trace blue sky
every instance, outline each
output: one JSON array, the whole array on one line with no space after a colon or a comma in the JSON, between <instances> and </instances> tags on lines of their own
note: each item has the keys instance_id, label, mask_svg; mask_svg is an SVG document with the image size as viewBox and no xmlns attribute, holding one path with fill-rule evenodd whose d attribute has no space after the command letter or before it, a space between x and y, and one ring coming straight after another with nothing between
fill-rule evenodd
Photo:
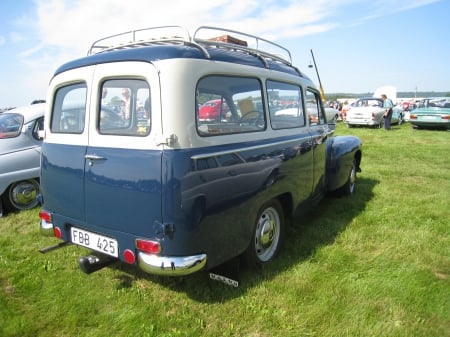
<instances>
[{"instance_id":1,"label":"blue sky","mask_svg":"<svg viewBox=\"0 0 450 337\"><path fill-rule=\"evenodd\" d=\"M440 0L243 0L235 1L219 0L130 0L126 1L106 0L8 0L2 2L0 14L0 108L28 104L35 99L45 99L47 85L55 69L65 62L85 55L92 42L102 37L130 30L163 25L180 25L193 29L201 25L220 26L260 36L282 45L291 51L294 64L306 73L318 84L315 70L308 67L312 59L310 50L313 50L318 70L325 92L368 93L381 86L392 85L399 91L450 91L450 44L447 39L450 28L450 0Z\"/></svg>"}]
</instances>

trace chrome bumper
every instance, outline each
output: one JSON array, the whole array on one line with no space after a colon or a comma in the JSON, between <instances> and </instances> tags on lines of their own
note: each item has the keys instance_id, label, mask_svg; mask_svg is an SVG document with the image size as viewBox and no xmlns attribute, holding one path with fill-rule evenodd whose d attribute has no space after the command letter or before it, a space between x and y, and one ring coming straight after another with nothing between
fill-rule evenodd
<instances>
[{"instance_id":1,"label":"chrome bumper","mask_svg":"<svg viewBox=\"0 0 450 337\"><path fill-rule=\"evenodd\" d=\"M200 254L192 256L177 257L163 256L159 256L140 252L138 255L138 266L144 271L150 274L169 276L182 276L194 273L202 269L206 264L207 258L207 254Z\"/></svg>"},{"instance_id":2,"label":"chrome bumper","mask_svg":"<svg viewBox=\"0 0 450 337\"><path fill-rule=\"evenodd\" d=\"M54 236L53 228L53 224L51 223L46 222L45 220L41 220L40 225L40 234L44 236Z\"/></svg>"}]
</instances>

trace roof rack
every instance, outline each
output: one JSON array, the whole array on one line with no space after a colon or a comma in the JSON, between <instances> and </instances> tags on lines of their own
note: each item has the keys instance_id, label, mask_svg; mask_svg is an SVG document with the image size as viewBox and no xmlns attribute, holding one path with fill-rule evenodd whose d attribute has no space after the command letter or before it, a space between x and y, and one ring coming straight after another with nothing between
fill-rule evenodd
<instances>
[{"instance_id":1,"label":"roof rack","mask_svg":"<svg viewBox=\"0 0 450 337\"><path fill-rule=\"evenodd\" d=\"M109 36L98 40L93 43L88 51L88 55L96 54L102 52L114 50L126 49L157 44L182 44L191 41L191 38L188 31L184 28L180 26L161 26L155 27L134 30ZM165 34L158 33L158 31L163 33Z\"/></svg>"},{"instance_id":2,"label":"roof rack","mask_svg":"<svg viewBox=\"0 0 450 337\"><path fill-rule=\"evenodd\" d=\"M226 49L237 50L254 55L259 58L268 66L266 59L276 60L292 67L292 59L289 50L271 41L249 34L233 30L223 28L207 26L200 26L195 32L192 38L187 29L180 26L160 26L130 31L106 37L95 41L91 46L87 54L90 55L112 50L116 50L134 48L142 46L172 44L185 44L197 47L209 58L209 54L204 46L209 46Z\"/></svg>"},{"instance_id":3,"label":"roof rack","mask_svg":"<svg viewBox=\"0 0 450 337\"><path fill-rule=\"evenodd\" d=\"M292 58L289 50L282 46L266 39L249 34L233 30L223 28L207 26L201 26L194 32L193 41L199 44L239 50L255 55L263 59L268 58L290 65L292 65ZM200 37L200 32L204 31L201 33L208 36ZM233 34L233 37L232 37L227 34Z\"/></svg>"}]
</instances>

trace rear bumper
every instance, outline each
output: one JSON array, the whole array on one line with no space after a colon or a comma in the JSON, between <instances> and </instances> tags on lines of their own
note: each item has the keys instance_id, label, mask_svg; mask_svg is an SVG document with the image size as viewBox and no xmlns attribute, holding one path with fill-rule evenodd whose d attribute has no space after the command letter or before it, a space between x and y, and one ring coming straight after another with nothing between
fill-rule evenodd
<instances>
[{"instance_id":1,"label":"rear bumper","mask_svg":"<svg viewBox=\"0 0 450 337\"><path fill-rule=\"evenodd\" d=\"M138 255L138 266L144 271L150 274L169 276L182 276L194 273L205 267L207 259L207 254L201 254L190 256L176 257L147 254L140 252Z\"/></svg>"},{"instance_id":2,"label":"rear bumper","mask_svg":"<svg viewBox=\"0 0 450 337\"><path fill-rule=\"evenodd\" d=\"M379 125L380 123L375 120L369 119L349 119L347 118L345 122L346 123L350 125L355 125L372 126Z\"/></svg>"},{"instance_id":3,"label":"rear bumper","mask_svg":"<svg viewBox=\"0 0 450 337\"><path fill-rule=\"evenodd\" d=\"M138 254L138 266L144 271L150 274L168 276L185 276L196 272L204 268L206 264L207 258L207 254L201 254L189 256L162 256L140 252ZM45 221L41 220L40 230L42 235L49 236L53 234L53 224Z\"/></svg>"}]
</instances>

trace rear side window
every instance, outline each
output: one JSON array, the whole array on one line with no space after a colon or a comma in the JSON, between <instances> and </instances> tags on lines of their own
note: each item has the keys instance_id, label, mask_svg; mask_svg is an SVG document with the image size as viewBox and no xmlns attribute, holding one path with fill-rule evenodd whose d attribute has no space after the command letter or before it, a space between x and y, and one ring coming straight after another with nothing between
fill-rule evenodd
<instances>
[{"instance_id":1,"label":"rear side window","mask_svg":"<svg viewBox=\"0 0 450 337\"><path fill-rule=\"evenodd\" d=\"M266 126L261 82L257 79L253 78L213 75L215 76L208 76L200 80L197 86L197 116L196 120L198 133L202 136L209 136L260 131L264 130Z\"/></svg>"},{"instance_id":2,"label":"rear side window","mask_svg":"<svg viewBox=\"0 0 450 337\"><path fill-rule=\"evenodd\" d=\"M325 124L325 121L323 107L321 103L321 98L319 93L315 91L309 90L307 90L307 98L306 96L307 104L307 114L309 119L310 125L314 125Z\"/></svg>"},{"instance_id":3,"label":"rear side window","mask_svg":"<svg viewBox=\"0 0 450 337\"><path fill-rule=\"evenodd\" d=\"M151 101L149 84L146 81L138 79L112 79L104 82L101 88L101 102L99 102L98 119L98 129L100 134L108 134L134 136L146 136L150 133L151 123Z\"/></svg>"},{"instance_id":4,"label":"rear side window","mask_svg":"<svg viewBox=\"0 0 450 337\"><path fill-rule=\"evenodd\" d=\"M301 87L291 84L269 80L267 83L267 87L269 102L270 121L273 129L282 129L300 127L305 125L305 116L303 108L303 97Z\"/></svg>"},{"instance_id":5,"label":"rear side window","mask_svg":"<svg viewBox=\"0 0 450 337\"><path fill-rule=\"evenodd\" d=\"M82 134L85 126L85 120L87 87L85 83L78 83L59 88L56 92L52 112L50 126L51 132L56 133L61 133Z\"/></svg>"}]
</instances>

